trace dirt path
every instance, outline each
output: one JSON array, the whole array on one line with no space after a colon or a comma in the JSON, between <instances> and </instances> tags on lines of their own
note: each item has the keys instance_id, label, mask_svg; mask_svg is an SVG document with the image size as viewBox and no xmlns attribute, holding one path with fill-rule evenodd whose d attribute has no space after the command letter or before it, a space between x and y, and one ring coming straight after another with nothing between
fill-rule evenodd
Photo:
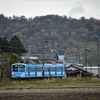
<instances>
[{"instance_id":1,"label":"dirt path","mask_svg":"<svg viewBox=\"0 0 100 100\"><path fill-rule=\"evenodd\" d=\"M13 93L11 94L18 93L66 93L64 92L69 93L82 93L80 92L84 93L88 92L91 93L95 93L93 92L98 93L100 93L100 88L66 88L64 89L16 89L4 90L0 90L0 94Z\"/></svg>"},{"instance_id":2,"label":"dirt path","mask_svg":"<svg viewBox=\"0 0 100 100\"><path fill-rule=\"evenodd\" d=\"M100 100L100 88L66 88L64 89L20 89L4 90L0 90L0 100Z\"/></svg>"}]
</instances>

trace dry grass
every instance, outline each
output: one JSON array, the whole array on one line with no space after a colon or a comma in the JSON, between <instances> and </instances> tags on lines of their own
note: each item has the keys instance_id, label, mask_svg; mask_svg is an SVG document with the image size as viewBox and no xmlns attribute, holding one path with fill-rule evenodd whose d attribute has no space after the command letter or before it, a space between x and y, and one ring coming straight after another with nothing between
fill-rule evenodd
<instances>
[{"instance_id":1,"label":"dry grass","mask_svg":"<svg viewBox=\"0 0 100 100\"><path fill-rule=\"evenodd\" d=\"M86 88L92 88L96 87L100 88L100 79L96 78L77 78L79 79L75 78L74 79L70 78L60 79L56 78L58 79L53 78L51 79L37 80L35 81L21 80L20 81L16 80L17 81L9 80L2 80L0 83L0 89L7 89L22 88L69 88L73 87L72 88L76 87L80 88L80 87L84 88L88 87Z\"/></svg>"}]
</instances>

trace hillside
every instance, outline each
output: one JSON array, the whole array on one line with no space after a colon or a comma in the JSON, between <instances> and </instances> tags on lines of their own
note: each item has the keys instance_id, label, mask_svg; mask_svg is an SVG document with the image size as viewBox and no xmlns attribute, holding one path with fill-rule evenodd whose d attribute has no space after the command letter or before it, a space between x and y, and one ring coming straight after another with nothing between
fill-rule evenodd
<instances>
[{"instance_id":1,"label":"hillside","mask_svg":"<svg viewBox=\"0 0 100 100\"><path fill-rule=\"evenodd\" d=\"M79 19L75 19L70 17L71 18L67 18L67 16L63 16L53 15L42 16L33 18L28 18L30 19L25 18L25 16L17 17L19 16L7 17L6 17L2 14L0 14L0 36L6 36L9 40L13 35L17 35L21 41L25 46L26 48L30 43L33 47L34 45L34 50L39 51L41 51L41 47L42 49L43 47L43 43L45 43L44 45L46 45L50 48L58 50L61 54L65 54L63 53L67 52L67 54L73 54L78 52L79 43L93 43L100 42L100 20L92 18L88 19L86 19L83 17Z\"/></svg>"}]
</instances>

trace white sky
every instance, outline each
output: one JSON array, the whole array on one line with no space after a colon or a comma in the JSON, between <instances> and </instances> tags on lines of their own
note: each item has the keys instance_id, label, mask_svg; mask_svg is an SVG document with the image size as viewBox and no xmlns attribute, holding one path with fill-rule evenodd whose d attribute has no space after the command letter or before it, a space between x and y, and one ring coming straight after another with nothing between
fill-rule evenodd
<instances>
[{"instance_id":1,"label":"white sky","mask_svg":"<svg viewBox=\"0 0 100 100\"><path fill-rule=\"evenodd\" d=\"M93 17L99 19L100 19L100 0L0 0L0 14L4 14L4 15L9 17L10 16L14 16L12 15L19 16L24 15L26 18L38 16L51 15L49 14L59 15L63 16L64 15L69 17L70 16L74 18L79 18L84 16L84 17L88 18Z\"/></svg>"}]
</instances>

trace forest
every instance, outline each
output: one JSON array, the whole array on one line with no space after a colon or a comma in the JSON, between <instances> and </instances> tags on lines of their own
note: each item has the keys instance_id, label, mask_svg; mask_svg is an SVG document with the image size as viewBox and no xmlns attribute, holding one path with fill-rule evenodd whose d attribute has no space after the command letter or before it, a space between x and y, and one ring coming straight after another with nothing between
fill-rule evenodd
<instances>
[{"instance_id":1,"label":"forest","mask_svg":"<svg viewBox=\"0 0 100 100\"><path fill-rule=\"evenodd\" d=\"M88 61L88 63L92 63L92 61L96 62L95 61L97 57L98 44L100 41L100 20L92 17L89 19L84 18L86 17L81 17L80 19L76 19L71 17L68 18L67 16L49 15L43 16L37 16L33 18L25 18L25 16L19 16L7 17L2 14L0 14L0 37L5 37L9 40L10 40L12 36L17 36L26 49L28 48L28 45L30 45L33 47L33 51L36 52L41 52L44 44L45 45L46 45L48 49L50 46L50 49L56 49L61 54L65 54L75 56L77 55L78 57L81 56L85 59L85 57L89 58ZM44 42L45 41L47 42Z\"/></svg>"}]
</instances>

